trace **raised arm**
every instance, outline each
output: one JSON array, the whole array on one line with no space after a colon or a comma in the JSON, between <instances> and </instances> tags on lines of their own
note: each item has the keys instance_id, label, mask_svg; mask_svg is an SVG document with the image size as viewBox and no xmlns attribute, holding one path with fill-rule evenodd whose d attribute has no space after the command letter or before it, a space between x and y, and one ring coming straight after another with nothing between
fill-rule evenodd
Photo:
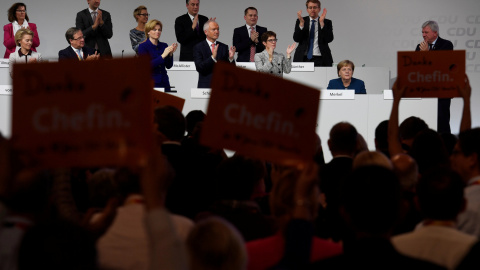
<instances>
[{"instance_id":1,"label":"raised arm","mask_svg":"<svg viewBox=\"0 0 480 270\"><path fill-rule=\"evenodd\" d=\"M397 154L403 153L399 136L399 104L402 96L403 96L406 87L401 87L397 85L397 81L393 84L392 90L394 98L392 106L392 110L388 124L388 137L389 151L391 158Z\"/></svg>"},{"instance_id":2,"label":"raised arm","mask_svg":"<svg viewBox=\"0 0 480 270\"><path fill-rule=\"evenodd\" d=\"M465 73L465 84L462 86L457 86L459 92L463 99L464 103L462 114L462 117L460 127L460 132L470 129L471 129L471 110L470 106L471 88L468 77Z\"/></svg>"}]
</instances>

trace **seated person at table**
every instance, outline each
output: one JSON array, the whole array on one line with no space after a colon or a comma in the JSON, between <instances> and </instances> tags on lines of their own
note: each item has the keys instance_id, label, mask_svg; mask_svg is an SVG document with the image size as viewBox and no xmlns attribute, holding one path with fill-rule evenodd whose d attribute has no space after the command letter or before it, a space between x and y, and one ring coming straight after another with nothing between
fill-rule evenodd
<instances>
[{"instance_id":1,"label":"seated person at table","mask_svg":"<svg viewBox=\"0 0 480 270\"><path fill-rule=\"evenodd\" d=\"M365 85L363 81L352 77L354 72L354 67L355 69L354 63L349 60L343 60L337 64L337 70L339 78L330 80L327 89L344 89L355 90L355 94L366 94Z\"/></svg>"},{"instance_id":2,"label":"seated person at table","mask_svg":"<svg viewBox=\"0 0 480 270\"><path fill-rule=\"evenodd\" d=\"M42 61L41 54L32 50L33 44L34 32L29 29L19 29L15 35L15 44L20 47L14 52L9 55L9 67L10 75L13 79L13 65L18 62L19 63L33 63L38 61Z\"/></svg>"},{"instance_id":3,"label":"seated person at table","mask_svg":"<svg viewBox=\"0 0 480 270\"><path fill-rule=\"evenodd\" d=\"M261 35L261 40L266 49L261 52L256 54L254 58L255 62L256 70L262 72L269 73L276 76L283 77L283 73L289 74L293 65L291 65L292 61L291 54L297 45L294 43L288 47L286 51L287 57L280 53L274 52L277 42L276 33L272 31L267 31Z\"/></svg>"}]
</instances>

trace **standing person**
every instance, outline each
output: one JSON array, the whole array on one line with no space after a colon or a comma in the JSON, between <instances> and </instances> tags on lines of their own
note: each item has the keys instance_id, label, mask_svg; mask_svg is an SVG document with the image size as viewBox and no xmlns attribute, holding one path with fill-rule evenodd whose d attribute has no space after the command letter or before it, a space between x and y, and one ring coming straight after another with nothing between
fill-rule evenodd
<instances>
[{"instance_id":1,"label":"standing person","mask_svg":"<svg viewBox=\"0 0 480 270\"><path fill-rule=\"evenodd\" d=\"M77 13L76 20L76 27L82 30L85 37L85 42L88 47L94 48L104 57L111 58L112 54L108 39L109 39L113 36L112 23L110 13L104 10L99 10L100 0L87 0L88 8Z\"/></svg>"},{"instance_id":2,"label":"standing person","mask_svg":"<svg viewBox=\"0 0 480 270\"><path fill-rule=\"evenodd\" d=\"M294 43L288 47L286 51L287 57L280 53L275 52L276 44L277 44L276 33L272 31L267 31L261 36L261 40L264 46L265 46L265 50L259 53L255 54L255 60L256 70L262 72L269 73L276 76L283 77L283 73L289 74L292 67L291 62L292 64L291 54L295 48L296 44Z\"/></svg>"},{"instance_id":3,"label":"standing person","mask_svg":"<svg viewBox=\"0 0 480 270\"><path fill-rule=\"evenodd\" d=\"M438 23L434 21L427 21L422 24L422 34L424 41L417 45L416 51L424 51L447 50L453 50L453 45L451 41L440 38L438 33L439 29ZM450 122L450 110L451 98L438 98L437 132L442 133L451 133Z\"/></svg>"},{"instance_id":4,"label":"standing person","mask_svg":"<svg viewBox=\"0 0 480 270\"><path fill-rule=\"evenodd\" d=\"M170 46L166 43L160 42L159 39L162 33L163 25L160 21L155 19L149 21L145 26L145 33L147 37L146 41L140 44L138 48L138 55L148 55L151 57L152 75L155 82L155 87L160 87L165 89L165 92L170 92L171 90L166 68L170 69L173 65L173 54L176 50L178 44L174 43Z\"/></svg>"},{"instance_id":5,"label":"standing person","mask_svg":"<svg viewBox=\"0 0 480 270\"><path fill-rule=\"evenodd\" d=\"M148 21L149 15L146 7L142 5L141 5L134 10L133 15L137 23L137 27L134 27L136 28L130 30L130 34L129 34L132 47L136 54L138 54L138 48L140 43L144 41L145 41L146 37L145 30L145 25Z\"/></svg>"},{"instance_id":6,"label":"standing person","mask_svg":"<svg viewBox=\"0 0 480 270\"><path fill-rule=\"evenodd\" d=\"M193 52L193 47L198 43L206 38L205 34L203 30L204 25L209 19L205 16L198 14L200 1L198 0L186 0L187 14L182 15L176 18L175 23L175 33L177 41L180 45L180 61L194 61Z\"/></svg>"},{"instance_id":7,"label":"standing person","mask_svg":"<svg viewBox=\"0 0 480 270\"><path fill-rule=\"evenodd\" d=\"M247 24L234 29L233 38L233 45L236 49L238 53L237 62L253 62L255 54L263 51L265 47L260 40L263 33L267 32L267 28L257 25L258 17L258 10L254 7L249 7L245 9L244 18Z\"/></svg>"},{"instance_id":8,"label":"standing person","mask_svg":"<svg viewBox=\"0 0 480 270\"><path fill-rule=\"evenodd\" d=\"M204 31L207 39L194 46L194 62L199 75L197 87L200 88L210 88L211 79L214 65L218 61L223 61L235 64L234 58L235 50L236 50L234 46L228 48L228 45L217 41L219 34L219 25L213 19L204 24Z\"/></svg>"},{"instance_id":9,"label":"standing person","mask_svg":"<svg viewBox=\"0 0 480 270\"><path fill-rule=\"evenodd\" d=\"M35 52L31 50L33 42L34 34L30 29L20 29L15 35L15 41L17 46L19 46L16 52L10 54L9 59L9 67L10 75L13 79L13 67L15 63L33 63L38 61L42 61L41 53Z\"/></svg>"},{"instance_id":10,"label":"standing person","mask_svg":"<svg viewBox=\"0 0 480 270\"><path fill-rule=\"evenodd\" d=\"M9 58L9 55L17 50L15 35L19 29L30 29L33 33L33 37L31 50L36 52L36 49L40 44L39 36L38 36L36 24L29 22L29 18L27 14L26 5L23 3L14 3L8 10L8 19L11 23L4 25L3 29L4 31L4 40L3 44L5 45L6 49L4 56L4 58Z\"/></svg>"},{"instance_id":11,"label":"standing person","mask_svg":"<svg viewBox=\"0 0 480 270\"><path fill-rule=\"evenodd\" d=\"M296 62L314 62L314 66L332 66L333 60L328 43L332 42L334 38L332 24L331 20L325 19L327 12L325 8L319 17L319 13L321 9L321 3L317 0L307 0L306 7L309 16L302 17L302 10L297 13L298 18L296 22L295 29L293 37L294 41L299 43L298 47L295 53L293 61Z\"/></svg>"}]
</instances>

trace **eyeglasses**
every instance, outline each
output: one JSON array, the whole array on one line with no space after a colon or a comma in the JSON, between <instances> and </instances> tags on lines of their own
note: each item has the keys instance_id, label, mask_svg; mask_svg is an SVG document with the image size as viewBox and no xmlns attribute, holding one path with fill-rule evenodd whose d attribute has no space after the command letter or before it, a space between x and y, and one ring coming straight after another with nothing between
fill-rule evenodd
<instances>
[{"instance_id":1,"label":"eyeglasses","mask_svg":"<svg viewBox=\"0 0 480 270\"><path fill-rule=\"evenodd\" d=\"M16 10L16 12L22 13L26 13L26 10Z\"/></svg>"},{"instance_id":2,"label":"eyeglasses","mask_svg":"<svg viewBox=\"0 0 480 270\"><path fill-rule=\"evenodd\" d=\"M268 39L267 41L271 43L277 42L279 40L277 39Z\"/></svg>"},{"instance_id":3,"label":"eyeglasses","mask_svg":"<svg viewBox=\"0 0 480 270\"><path fill-rule=\"evenodd\" d=\"M141 16L146 16L147 17L151 15L147 13L143 14L138 14Z\"/></svg>"},{"instance_id":4,"label":"eyeglasses","mask_svg":"<svg viewBox=\"0 0 480 270\"><path fill-rule=\"evenodd\" d=\"M85 36L83 36L79 37L72 40L80 40L85 39Z\"/></svg>"}]
</instances>

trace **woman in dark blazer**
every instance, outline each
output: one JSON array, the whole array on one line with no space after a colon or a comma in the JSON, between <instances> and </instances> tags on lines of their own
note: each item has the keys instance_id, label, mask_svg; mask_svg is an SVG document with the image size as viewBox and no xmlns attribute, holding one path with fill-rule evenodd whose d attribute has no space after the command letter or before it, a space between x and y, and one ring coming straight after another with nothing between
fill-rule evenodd
<instances>
[{"instance_id":1,"label":"woman in dark blazer","mask_svg":"<svg viewBox=\"0 0 480 270\"><path fill-rule=\"evenodd\" d=\"M16 32L21 29L30 29L34 34L33 39L33 43L31 49L32 51L36 52L36 48L40 45L39 37L37 32L37 28L35 24L29 22L29 18L26 11L26 5L23 3L15 3L8 9L8 19L11 23L4 25L3 29L4 31L4 44L6 48L4 58L9 58L10 54L15 52L17 49L15 38Z\"/></svg>"},{"instance_id":2,"label":"woman in dark blazer","mask_svg":"<svg viewBox=\"0 0 480 270\"><path fill-rule=\"evenodd\" d=\"M159 42L163 26L161 22L157 20L150 20L145 26L145 32L147 39L138 46L138 55L148 55L151 57L152 73L155 83L155 87L164 88L166 93L171 90L166 68L170 69L173 65L173 54L177 48L177 44L173 43L170 47L167 43Z\"/></svg>"},{"instance_id":3,"label":"woman in dark blazer","mask_svg":"<svg viewBox=\"0 0 480 270\"><path fill-rule=\"evenodd\" d=\"M355 90L355 94L366 94L365 85L363 81L352 77L354 70L354 63L349 60L344 60L339 62L337 66L337 70L339 78L330 80L327 89L344 89Z\"/></svg>"}]
</instances>

